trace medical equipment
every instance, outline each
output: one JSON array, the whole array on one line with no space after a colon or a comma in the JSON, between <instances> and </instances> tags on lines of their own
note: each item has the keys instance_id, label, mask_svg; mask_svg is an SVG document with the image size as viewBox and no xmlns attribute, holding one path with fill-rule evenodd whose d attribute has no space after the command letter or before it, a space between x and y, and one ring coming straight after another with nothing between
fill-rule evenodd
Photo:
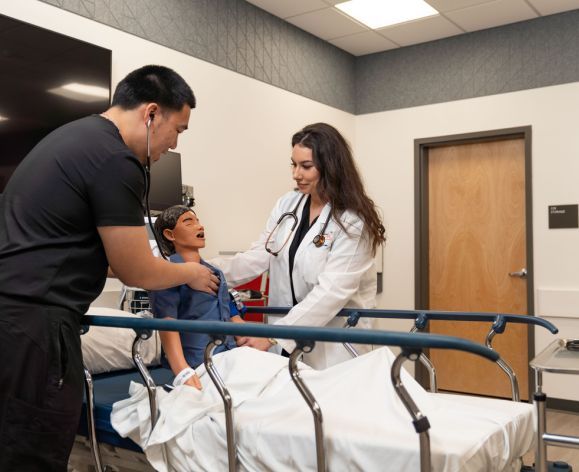
<instances>
[{"instance_id":1,"label":"medical equipment","mask_svg":"<svg viewBox=\"0 0 579 472\"><path fill-rule=\"evenodd\" d=\"M300 342L315 339L321 341L346 342L349 341L376 344L387 344L382 340L376 339L376 336L380 336L383 332L364 330L350 330L319 328L306 328L273 326L245 325L241 326L243 332L236 332L240 329L229 323L217 323L218 326L210 326L216 323L206 323L195 322L193 323L169 321L171 330L185 328L183 329L188 330L218 334L224 334L245 335L284 338L293 338L298 340L298 348L294 357L294 364L300 352L306 352L312 348L311 344ZM406 353L413 360L419 359L419 352L412 349L414 346L410 346ZM323 451L323 445L320 441L320 436L321 429L315 434L318 439L318 461ZM412 403L406 402L407 406L414 412L415 420L425 422L415 415L417 415L416 411L412 408ZM416 334L417 340L423 340L429 338L434 339L431 335L424 335ZM99 318L91 318L99 322L94 324L108 325L110 327L111 318L106 319L103 324L97 319ZM254 331L250 332L246 331L254 329L272 329L275 331L258 332ZM131 320L129 321L141 323L151 321L158 322L163 320ZM234 458L234 454L230 447L229 451L230 463ZM410 312L401 314L399 317L408 317ZM491 314L479 315L488 317L488 319L493 320ZM228 437L230 437L232 429L231 423L229 427ZM426 442L426 436L422 435L421 443ZM151 395L154 397L154 389L148 389ZM414 316L425 313L422 312L413 312ZM519 322L526 322L522 320L528 317L519 317ZM408 336L401 333L393 333L393 335ZM223 396L227 397L227 391L223 389ZM547 323L547 327L556 330L553 326ZM510 450L513 445L503 446ZM182 326L173 324L175 323L186 323ZM498 400L487 400L490 402L501 402ZM164 328L155 323L156 328ZM297 383L299 380L297 375L295 379ZM526 452L519 449L520 454ZM218 332L212 332L214 328ZM120 326L120 324L115 324L115 326ZM318 419L315 424L319 424ZM423 444L423 449L427 447ZM365 336L373 337L371 339ZM156 408L152 410L156 412ZM393 315L397 312L392 312ZM151 415L152 420L154 415ZM321 428L321 425L316 428Z\"/></svg>"},{"instance_id":2,"label":"medical equipment","mask_svg":"<svg viewBox=\"0 0 579 472\"><path fill-rule=\"evenodd\" d=\"M265 250L274 256L278 256L279 254L287 244L293 235L298 222L297 211L306 194L301 194L296 205L292 210L293 211L283 213L279 218L275 226L268 236L265 245ZM274 235L277 235L276 231L279 231L282 222L288 218L292 219L292 225L289 232L282 245L276 250L274 250L269 246L276 241ZM318 248L322 247L326 241L325 233L332 215L328 213L328 216L320 231L313 239L313 244Z\"/></svg>"},{"instance_id":3,"label":"medical equipment","mask_svg":"<svg viewBox=\"0 0 579 472\"><path fill-rule=\"evenodd\" d=\"M530 366L535 370L535 392L533 396L533 402L536 408L537 433L538 437L535 456L536 472L546 472L551 469L547 461L546 445L564 447L579 448L579 437L574 436L551 434L546 431L546 406L547 396L542 390L542 373L546 372L579 375L579 339L557 339L549 345L530 362ZM572 469L561 466L556 469L564 472Z\"/></svg>"}]
</instances>

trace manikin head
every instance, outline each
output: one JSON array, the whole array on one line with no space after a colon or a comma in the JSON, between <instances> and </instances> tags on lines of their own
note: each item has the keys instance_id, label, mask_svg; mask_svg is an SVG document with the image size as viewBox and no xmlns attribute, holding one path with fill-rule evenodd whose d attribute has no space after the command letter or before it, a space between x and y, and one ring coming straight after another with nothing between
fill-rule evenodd
<instances>
[{"instance_id":1,"label":"manikin head","mask_svg":"<svg viewBox=\"0 0 579 472\"><path fill-rule=\"evenodd\" d=\"M205 247L205 234L204 229L194 211L185 206L177 205L164 210L157 218L155 222L155 231L160 237L161 248L166 255L171 255L177 252L181 255L194 252L197 253L200 249Z\"/></svg>"}]
</instances>

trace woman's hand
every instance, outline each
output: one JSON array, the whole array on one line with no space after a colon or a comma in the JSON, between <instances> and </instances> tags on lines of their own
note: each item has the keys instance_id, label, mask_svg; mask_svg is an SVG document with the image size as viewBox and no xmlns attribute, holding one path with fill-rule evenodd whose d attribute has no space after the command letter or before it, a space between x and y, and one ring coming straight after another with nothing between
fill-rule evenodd
<instances>
[{"instance_id":1,"label":"woman's hand","mask_svg":"<svg viewBox=\"0 0 579 472\"><path fill-rule=\"evenodd\" d=\"M244 347L242 346L251 347L263 351L268 351L273 344L270 340L266 338L244 337L239 337L236 339L238 347Z\"/></svg>"},{"instance_id":2,"label":"woman's hand","mask_svg":"<svg viewBox=\"0 0 579 472\"><path fill-rule=\"evenodd\" d=\"M230 321L234 323L245 323L245 321L241 316L237 315L230 317ZM244 339L248 339L245 337L240 336L236 336L234 337L237 345L239 346L240 345L239 343Z\"/></svg>"}]
</instances>

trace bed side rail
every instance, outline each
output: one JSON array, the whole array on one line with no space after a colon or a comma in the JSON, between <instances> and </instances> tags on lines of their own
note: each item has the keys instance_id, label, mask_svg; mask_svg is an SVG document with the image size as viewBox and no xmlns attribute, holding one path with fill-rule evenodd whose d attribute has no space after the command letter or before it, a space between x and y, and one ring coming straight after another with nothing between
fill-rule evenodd
<instances>
[{"instance_id":1,"label":"bed side rail","mask_svg":"<svg viewBox=\"0 0 579 472\"><path fill-rule=\"evenodd\" d=\"M289 339L299 341L346 342L406 347L411 348L427 348L454 349L472 353L486 358L494 362L501 358L498 354L485 346L462 339L442 335L419 333L405 333L380 330L345 330L338 328L266 325L249 323L244 324L201 321L171 320L118 317L113 316L84 315L81 320L82 325L129 328L137 330L143 330L150 329L162 331L175 331L201 333L215 336L223 335Z\"/></svg>"},{"instance_id":2,"label":"bed side rail","mask_svg":"<svg viewBox=\"0 0 579 472\"><path fill-rule=\"evenodd\" d=\"M541 318L525 315L476 312L462 312L419 310L390 310L345 308L336 315L347 318L344 327L355 327L362 316L377 319L414 319L414 324L410 332L423 331L430 320L437 320L467 322L475 321L492 323L485 340L486 347L493 349L492 341L496 335L504 332L509 322L538 326L545 328L553 334L557 334L558 330L551 322ZM511 396L513 401L520 401L520 397L518 380L513 369L503 358L496 363L508 377L511 385ZM437 380L435 367L426 354L422 353L418 359L429 372L430 392L437 393ZM259 313L281 315L285 314L292 308L286 307L247 307L247 313ZM344 347L353 357L357 357L357 352L350 343L343 343Z\"/></svg>"},{"instance_id":3,"label":"bed side rail","mask_svg":"<svg viewBox=\"0 0 579 472\"><path fill-rule=\"evenodd\" d=\"M559 333L557 327L550 322L542 318L533 316L525 315L503 313L481 312L460 312L428 310L395 310L373 309L344 308L336 316L348 317L352 316L365 317L381 319L416 319L422 315L428 320L467 321L481 321L494 322L497 316L501 316L507 322L533 325L542 327L548 330L553 334ZM288 313L291 307L253 307L247 306L247 313L259 313L279 315L283 315Z\"/></svg>"}]
</instances>

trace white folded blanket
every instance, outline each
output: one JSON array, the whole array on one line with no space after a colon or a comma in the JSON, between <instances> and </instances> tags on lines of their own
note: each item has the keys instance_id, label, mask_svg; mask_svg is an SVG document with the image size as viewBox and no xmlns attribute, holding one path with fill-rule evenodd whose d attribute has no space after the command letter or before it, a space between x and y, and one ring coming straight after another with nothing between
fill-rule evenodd
<instances>
[{"instance_id":1,"label":"white folded blanket","mask_svg":"<svg viewBox=\"0 0 579 472\"><path fill-rule=\"evenodd\" d=\"M388 348L382 348L319 372L300 363L300 373L322 408L327 468L332 471L420 471L419 438L412 425L410 416L398 398L390 381L390 369L394 356ZM313 416L291 380L286 358L248 348L240 348L214 356L214 363L233 397L239 471L316 471L316 455ZM531 405L500 400L428 393L404 370L402 380L418 406L429 418L433 470L451 472L516 471L517 459L532 447L534 436ZM152 465L158 470L201 470L212 471L227 470L227 452L225 422L222 400L202 366L199 370L204 389L200 391L188 386L179 387L170 393L158 388L160 417L151 435L147 390L139 384L130 384L130 398L114 404L110 422L121 436L130 438L142 447Z\"/></svg>"}]
</instances>

